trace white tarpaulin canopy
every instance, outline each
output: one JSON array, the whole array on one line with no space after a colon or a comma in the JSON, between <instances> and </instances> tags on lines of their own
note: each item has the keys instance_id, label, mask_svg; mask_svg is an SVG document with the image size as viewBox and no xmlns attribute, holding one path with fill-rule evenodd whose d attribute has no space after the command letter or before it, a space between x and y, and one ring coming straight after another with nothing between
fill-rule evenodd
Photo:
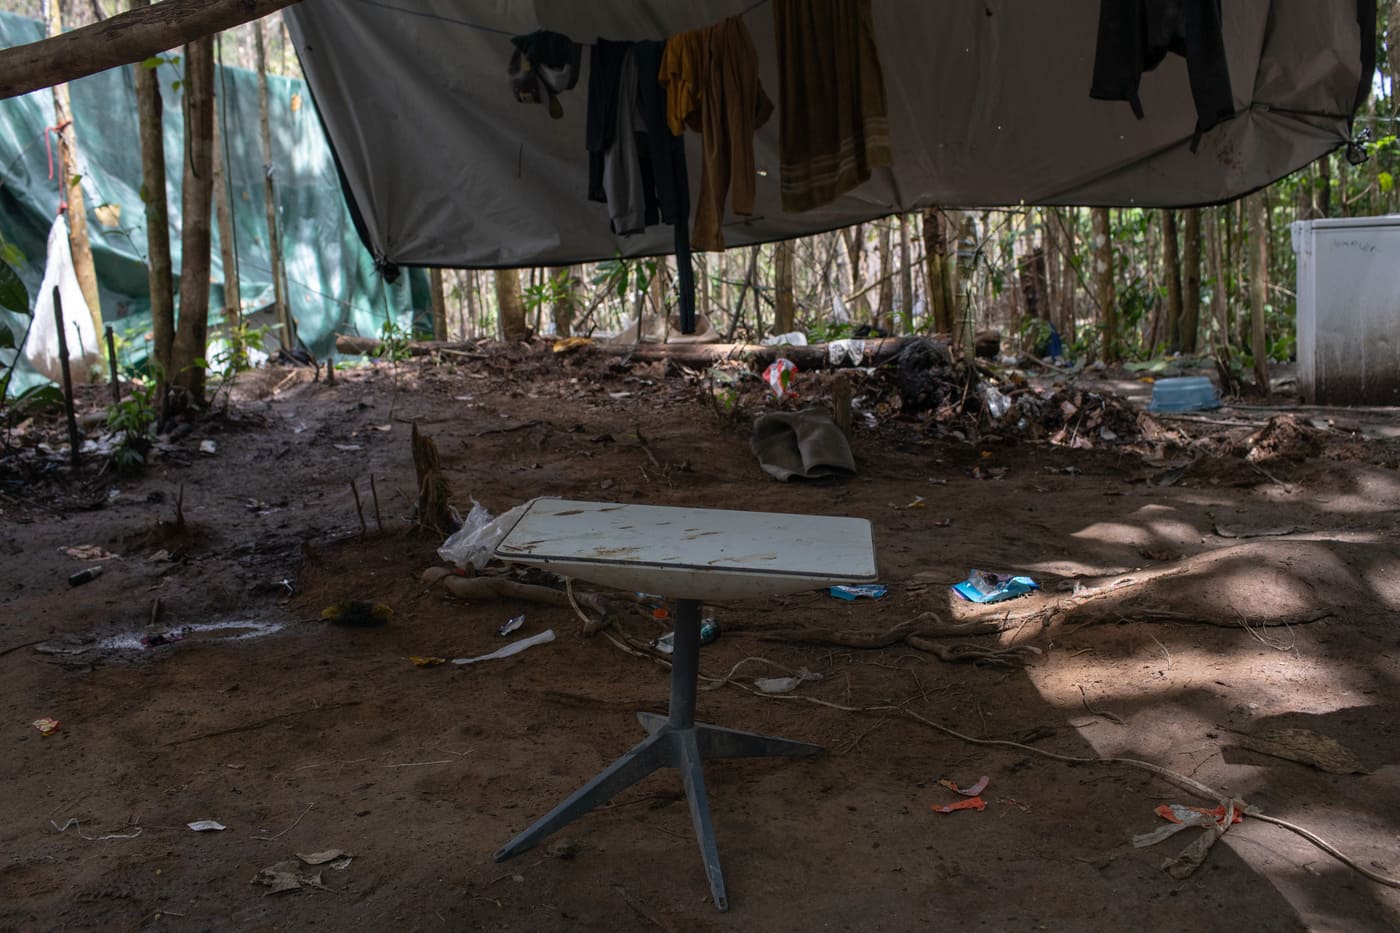
<instances>
[{"instance_id":1,"label":"white tarpaulin canopy","mask_svg":"<svg viewBox=\"0 0 1400 933\"><path fill-rule=\"evenodd\" d=\"M1143 120L1126 103L1091 99L1100 0L873 0L874 25L887 96L893 164L829 205L804 213L783 213L778 192L778 118L770 119L756 135L757 197L752 217L725 217L724 237L729 247L797 236L923 207L1038 204L1183 207L1227 200L1272 182L1347 142L1359 87L1370 87L1363 22L1374 21L1374 0L1225 0L1223 32L1237 116L1205 133L1195 154L1190 149L1196 117L1186 62L1176 54L1142 77ZM509 84L510 36L547 28L577 41L659 39L742 13L758 52L760 81L776 102L779 92L772 7L759 0L306 0L284 12L370 250L390 263L452 267L548 265L672 251L672 231L661 224L626 238L611 233L606 205L588 201L585 138L588 54L577 87L560 95L563 119L552 119L544 106L517 102ZM686 133L692 192L699 186L700 137Z\"/></svg>"}]
</instances>

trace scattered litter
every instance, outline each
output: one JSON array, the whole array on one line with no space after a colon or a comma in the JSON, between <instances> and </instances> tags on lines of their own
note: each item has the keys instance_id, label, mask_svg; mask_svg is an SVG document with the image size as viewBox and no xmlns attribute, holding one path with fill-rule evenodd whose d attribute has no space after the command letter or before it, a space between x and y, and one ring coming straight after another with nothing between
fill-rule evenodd
<instances>
[{"instance_id":1,"label":"scattered litter","mask_svg":"<svg viewBox=\"0 0 1400 933\"><path fill-rule=\"evenodd\" d=\"M574 336L557 339L552 346L552 352L556 354L571 352L585 346L590 346L593 342L592 338Z\"/></svg>"},{"instance_id":2,"label":"scattered litter","mask_svg":"<svg viewBox=\"0 0 1400 933\"><path fill-rule=\"evenodd\" d=\"M205 439L200 442L199 449L201 453L212 455L217 453L216 443L211 439Z\"/></svg>"},{"instance_id":3,"label":"scattered litter","mask_svg":"<svg viewBox=\"0 0 1400 933\"><path fill-rule=\"evenodd\" d=\"M798 371L796 364L785 358L779 358L763 370L762 378L769 384L776 396L780 398L789 393L796 395L790 388L793 377Z\"/></svg>"},{"instance_id":4,"label":"scattered litter","mask_svg":"<svg viewBox=\"0 0 1400 933\"><path fill-rule=\"evenodd\" d=\"M699 641L702 646L707 645L718 639L721 630L716 620L711 617L702 620L699 632ZM665 634L652 641L651 646L662 653L667 654L673 653L674 647L674 631Z\"/></svg>"},{"instance_id":5,"label":"scattered litter","mask_svg":"<svg viewBox=\"0 0 1400 933\"><path fill-rule=\"evenodd\" d=\"M878 599L887 594L887 587L882 584L860 584L858 585L840 585L829 587L830 595L839 599L847 601L853 601L859 598L867 598Z\"/></svg>"},{"instance_id":6,"label":"scattered litter","mask_svg":"<svg viewBox=\"0 0 1400 933\"><path fill-rule=\"evenodd\" d=\"M324 888L320 872L312 874L303 874L299 861L293 860L285 860L258 871L250 883L263 885L269 888L267 896L298 890L304 887Z\"/></svg>"},{"instance_id":7,"label":"scattered litter","mask_svg":"<svg viewBox=\"0 0 1400 933\"><path fill-rule=\"evenodd\" d=\"M473 499L471 508L461 527L447 538L438 550L439 557L463 570L469 565L480 571L493 559L496 547L514 527L529 506L533 503L533 499L516 506L494 519L490 512Z\"/></svg>"},{"instance_id":8,"label":"scattered litter","mask_svg":"<svg viewBox=\"0 0 1400 933\"><path fill-rule=\"evenodd\" d=\"M141 636L140 641L141 645L146 648L152 648L170 644L184 640L185 635L182 631L176 630L163 633L155 633Z\"/></svg>"},{"instance_id":9,"label":"scattered litter","mask_svg":"<svg viewBox=\"0 0 1400 933\"><path fill-rule=\"evenodd\" d=\"M828 356L830 365L834 368L847 364L851 366L859 366L863 361L865 355L866 341L862 339L841 339L828 342Z\"/></svg>"},{"instance_id":10,"label":"scattered litter","mask_svg":"<svg viewBox=\"0 0 1400 933\"><path fill-rule=\"evenodd\" d=\"M190 639L192 635L211 634L229 640L244 640L262 637L282 630L284 623L269 621L247 620L230 620L215 622L188 624L163 634L166 643ZM112 651L136 651L150 647L147 642L152 636L133 633L120 633L99 639L91 648L83 648L73 654L89 650ZM224 636L225 632L236 633Z\"/></svg>"},{"instance_id":11,"label":"scattered litter","mask_svg":"<svg viewBox=\"0 0 1400 933\"><path fill-rule=\"evenodd\" d=\"M380 425L370 425L374 429L383 432L388 432L392 430L392 422Z\"/></svg>"},{"instance_id":12,"label":"scattered litter","mask_svg":"<svg viewBox=\"0 0 1400 933\"><path fill-rule=\"evenodd\" d=\"M108 552L98 545L81 545L63 548L62 552L68 556L85 561L102 561L119 559L119 555Z\"/></svg>"},{"instance_id":13,"label":"scattered litter","mask_svg":"<svg viewBox=\"0 0 1400 933\"><path fill-rule=\"evenodd\" d=\"M623 390L625 391L610 391L607 393L609 397L614 400L620 400L629 398L633 396L632 392Z\"/></svg>"},{"instance_id":14,"label":"scattered litter","mask_svg":"<svg viewBox=\"0 0 1400 933\"><path fill-rule=\"evenodd\" d=\"M143 828L133 822L128 825L134 826L134 831L129 833L112 833L99 836L89 836L82 831L81 824L76 818L70 818L61 827L52 820L48 820L50 824L58 833L64 833L71 827L76 826L76 830L79 837L87 841L101 841L113 839L133 839L142 835Z\"/></svg>"},{"instance_id":15,"label":"scattered litter","mask_svg":"<svg viewBox=\"0 0 1400 933\"><path fill-rule=\"evenodd\" d=\"M1370 773L1355 755L1331 738L1306 729L1278 728L1258 731L1252 734L1236 733L1233 741L1235 745L1258 753L1313 766L1325 772L1336 774Z\"/></svg>"},{"instance_id":16,"label":"scattered litter","mask_svg":"<svg viewBox=\"0 0 1400 933\"><path fill-rule=\"evenodd\" d=\"M224 831L227 827L220 823L214 820L201 820L187 823L188 828L196 832L213 832Z\"/></svg>"},{"instance_id":17,"label":"scattered litter","mask_svg":"<svg viewBox=\"0 0 1400 933\"><path fill-rule=\"evenodd\" d=\"M794 331L782 334L764 337L761 342L763 346L776 346L785 345L797 347L807 346L808 342L805 333L798 331Z\"/></svg>"},{"instance_id":18,"label":"scattered litter","mask_svg":"<svg viewBox=\"0 0 1400 933\"><path fill-rule=\"evenodd\" d=\"M61 723L55 719L47 717L34 720L32 724L40 733L44 737L50 736L54 733L61 727Z\"/></svg>"},{"instance_id":19,"label":"scattered litter","mask_svg":"<svg viewBox=\"0 0 1400 933\"><path fill-rule=\"evenodd\" d=\"M1290 525L1262 528L1233 528L1221 525L1217 523L1214 527L1215 534L1220 537L1234 539L1283 536L1291 534L1297 530L1297 526Z\"/></svg>"},{"instance_id":20,"label":"scattered litter","mask_svg":"<svg viewBox=\"0 0 1400 933\"><path fill-rule=\"evenodd\" d=\"M320 852L310 853L296 853L296 857L304 864L312 866L328 865L333 868L342 868L348 865L354 855L341 849L331 849ZM343 860L345 864L339 866L335 864Z\"/></svg>"},{"instance_id":21,"label":"scattered litter","mask_svg":"<svg viewBox=\"0 0 1400 933\"><path fill-rule=\"evenodd\" d=\"M966 797L978 797L987 788L989 781L989 776L983 775L972 787L966 788L961 788L957 783L947 779L941 779L937 782L944 787Z\"/></svg>"},{"instance_id":22,"label":"scattered litter","mask_svg":"<svg viewBox=\"0 0 1400 933\"><path fill-rule=\"evenodd\" d=\"M901 506L891 506L897 510L907 510L924 508L926 503L924 497L916 495L913 500L906 504Z\"/></svg>"},{"instance_id":23,"label":"scattered litter","mask_svg":"<svg viewBox=\"0 0 1400 933\"><path fill-rule=\"evenodd\" d=\"M998 574L972 569L967 580L955 584L950 588L963 599L976 603L991 603L1022 596L1041 588L1031 577Z\"/></svg>"},{"instance_id":24,"label":"scattered litter","mask_svg":"<svg viewBox=\"0 0 1400 933\"><path fill-rule=\"evenodd\" d=\"M103 567L99 565L87 568L76 572L69 576L68 580L69 586L78 586L88 583L102 575L103 571Z\"/></svg>"},{"instance_id":25,"label":"scattered litter","mask_svg":"<svg viewBox=\"0 0 1400 933\"><path fill-rule=\"evenodd\" d=\"M380 625L388 622L393 616L393 609L385 603L373 603L368 601L354 600L334 604L322 610L320 618L338 625L363 627Z\"/></svg>"},{"instance_id":26,"label":"scattered litter","mask_svg":"<svg viewBox=\"0 0 1400 933\"><path fill-rule=\"evenodd\" d=\"M1132 841L1133 846L1140 848L1155 845L1187 828L1203 828L1204 832L1174 856L1164 860L1161 868L1178 880L1183 880L1195 872L1204 861L1210 848L1233 824L1242 822L1241 805L1237 808L1235 800L1212 809L1174 804L1161 804L1153 811L1171 824L1152 832L1135 836Z\"/></svg>"},{"instance_id":27,"label":"scattered litter","mask_svg":"<svg viewBox=\"0 0 1400 933\"><path fill-rule=\"evenodd\" d=\"M452 663L458 665L468 665L489 660L502 659L521 652L535 645L555 641L555 633L551 628L542 633L520 640L488 654L472 658L455 658Z\"/></svg>"},{"instance_id":28,"label":"scattered litter","mask_svg":"<svg viewBox=\"0 0 1400 933\"><path fill-rule=\"evenodd\" d=\"M986 809L986 803L979 795L945 805L931 805L931 811L946 814L964 810L971 810L982 811Z\"/></svg>"},{"instance_id":29,"label":"scattered litter","mask_svg":"<svg viewBox=\"0 0 1400 933\"><path fill-rule=\"evenodd\" d=\"M441 665L446 663L447 659L442 657L432 656L410 656L409 659L416 667L429 667Z\"/></svg>"},{"instance_id":30,"label":"scattered litter","mask_svg":"<svg viewBox=\"0 0 1400 933\"><path fill-rule=\"evenodd\" d=\"M506 636L520 629L525 624L526 614L521 614L511 618L502 625L498 630L498 635L502 636Z\"/></svg>"},{"instance_id":31,"label":"scattered litter","mask_svg":"<svg viewBox=\"0 0 1400 933\"><path fill-rule=\"evenodd\" d=\"M796 675L787 677L758 679L753 682L754 686L764 694L782 694L789 693L805 681L821 680L823 675L809 671L805 668L800 668Z\"/></svg>"},{"instance_id":32,"label":"scattered litter","mask_svg":"<svg viewBox=\"0 0 1400 933\"><path fill-rule=\"evenodd\" d=\"M350 451L357 451L362 449L362 446L357 444L335 444L333 445L336 450L349 452Z\"/></svg>"},{"instance_id":33,"label":"scattered litter","mask_svg":"<svg viewBox=\"0 0 1400 933\"><path fill-rule=\"evenodd\" d=\"M160 549L147 556L146 560L155 563L172 561L173 557L170 551L166 549Z\"/></svg>"},{"instance_id":34,"label":"scattered litter","mask_svg":"<svg viewBox=\"0 0 1400 933\"><path fill-rule=\"evenodd\" d=\"M1012 408L1012 399L991 384L982 383L978 388L978 392L982 399L990 416L995 420L999 420Z\"/></svg>"}]
</instances>

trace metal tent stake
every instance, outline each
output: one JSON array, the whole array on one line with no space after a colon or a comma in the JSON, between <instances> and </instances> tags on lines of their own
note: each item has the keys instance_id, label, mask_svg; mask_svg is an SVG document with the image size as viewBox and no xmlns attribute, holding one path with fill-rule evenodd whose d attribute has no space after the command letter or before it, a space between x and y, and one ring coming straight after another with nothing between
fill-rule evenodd
<instances>
[{"instance_id":1,"label":"metal tent stake","mask_svg":"<svg viewBox=\"0 0 1400 933\"><path fill-rule=\"evenodd\" d=\"M781 756L813 756L822 750L819 746L696 723L695 718L700 640L701 601L684 599L677 601L673 649L669 717L639 712L638 719L650 735L497 852L494 860L504 861L529 849L559 829L663 767L674 767L680 772L715 905L721 911L727 910L727 900L704 781L703 764L704 759Z\"/></svg>"}]
</instances>

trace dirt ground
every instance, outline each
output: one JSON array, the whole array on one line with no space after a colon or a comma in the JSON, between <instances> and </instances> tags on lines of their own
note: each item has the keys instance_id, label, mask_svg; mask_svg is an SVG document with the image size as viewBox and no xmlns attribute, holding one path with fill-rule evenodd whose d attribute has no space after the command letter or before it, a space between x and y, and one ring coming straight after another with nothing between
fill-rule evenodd
<instances>
[{"instance_id":1,"label":"dirt ground","mask_svg":"<svg viewBox=\"0 0 1400 933\"><path fill-rule=\"evenodd\" d=\"M35 444L62 444L61 422L47 415L12 435L0 488L0 929L975 930L1391 930L1400 928L1400 896L1281 827L1246 815L1183 880L1162 869L1200 830L1137 849L1130 840L1164 825L1156 806L1208 803L1142 768L1047 758L1127 756L1167 768L1316 833L1372 873L1400 876L1400 447L1397 411L1304 409L1283 400L1140 424L1145 435L1099 434L1083 449L988 427L954 434L934 416L901 410L886 376L856 381L855 478L784 485L762 474L747 444L752 415L771 402L755 380L733 420L720 417L701 379L662 364L628 366L591 349L557 357L544 347L341 370L333 387L300 369L259 370L239 379L229 409L177 426L142 476L120 476L92 462L76 477ZM461 602L419 581L441 538L415 531L411 423L436 441L455 505L502 511L535 496L861 516L872 520L885 598L844 603L822 592L711 607L724 633L702 652L701 720L818 743L827 751L814 759L710 762L706 774L731 911L714 911L677 775L663 771L514 860L495 864L493 852L642 736L634 712L666 708L666 667L617 644L645 644L666 629L640 606L614 608L611 630L585 638L573 609L509 601ZM999 633L931 638L938 645L1020 650L1026 665L947 662L905 640L880 649L814 643L813 629L843 638L964 622ZM1353 773L1335 773L1242 747L1268 728L1304 729L1334 740L1359 759ZM1043 590L1016 601L977 607L948 592L974 568L1031 574ZM418 668L410 656L472 657L548 628L559 638L503 661ZM349 599L386 603L394 616L377 628L321 622L323 608ZM967 786L986 775L985 811L933 812L958 798L940 779ZM741 688L801 667L822 676L774 698ZM1073 392L1151 391L1124 373L1078 376ZM830 377L801 375L802 402L824 399ZM287 892L254 882L279 863ZM69 574L100 564L98 579L70 587ZM506 639L496 629L523 611L525 626ZM42 716L62 722L48 737L31 724ZM297 854L349 854L309 866ZM82 396L97 411L104 388Z\"/></svg>"}]
</instances>

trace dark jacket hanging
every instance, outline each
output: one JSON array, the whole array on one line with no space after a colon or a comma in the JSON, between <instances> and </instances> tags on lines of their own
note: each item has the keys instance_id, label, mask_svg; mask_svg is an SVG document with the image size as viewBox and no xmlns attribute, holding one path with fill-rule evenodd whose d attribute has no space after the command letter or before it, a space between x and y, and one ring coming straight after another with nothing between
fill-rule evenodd
<instances>
[{"instance_id":1,"label":"dark jacket hanging","mask_svg":"<svg viewBox=\"0 0 1400 933\"><path fill-rule=\"evenodd\" d=\"M1142 75L1158 66L1170 51L1186 58L1197 118L1191 149L1195 151L1201 135L1236 114L1224 42L1220 0L1101 0L1097 45L1090 96L1097 99L1127 101L1140 120L1144 115L1138 92Z\"/></svg>"}]
</instances>

